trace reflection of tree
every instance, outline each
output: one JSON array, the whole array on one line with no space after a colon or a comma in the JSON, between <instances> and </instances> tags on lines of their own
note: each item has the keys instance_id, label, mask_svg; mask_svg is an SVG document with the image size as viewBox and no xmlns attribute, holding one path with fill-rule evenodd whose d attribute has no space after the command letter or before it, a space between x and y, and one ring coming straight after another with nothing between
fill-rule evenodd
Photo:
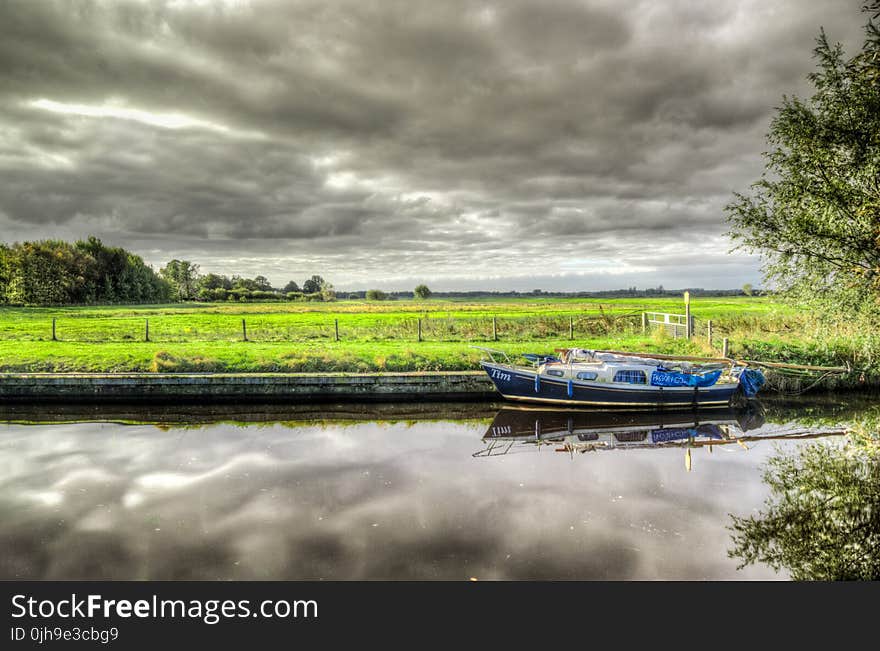
<instances>
[{"instance_id":1,"label":"reflection of tree","mask_svg":"<svg viewBox=\"0 0 880 651\"><path fill-rule=\"evenodd\" d=\"M757 562L764 563L776 570L787 568L794 580L880 580L880 455L875 447L862 442L841 447L824 444L810 445L794 455L778 454L770 460L763 479L772 490L764 512L744 519L733 515L732 536L733 547L727 554L743 561L740 567Z\"/></svg>"}]
</instances>

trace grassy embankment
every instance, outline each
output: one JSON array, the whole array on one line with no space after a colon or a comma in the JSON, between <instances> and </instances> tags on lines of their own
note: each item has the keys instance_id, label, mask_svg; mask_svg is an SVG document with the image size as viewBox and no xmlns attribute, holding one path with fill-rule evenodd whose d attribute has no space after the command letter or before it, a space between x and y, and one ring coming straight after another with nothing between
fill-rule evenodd
<instances>
[{"instance_id":1,"label":"grassy embankment","mask_svg":"<svg viewBox=\"0 0 880 651\"><path fill-rule=\"evenodd\" d=\"M731 354L746 358L826 365L852 364L872 383L880 378L877 334L839 329L831 333L808 315L774 303L770 298L693 299L692 309L697 321L697 335L692 342L672 338L664 332L641 333L641 311L684 312L680 299L620 299L596 301L579 299L448 300L371 302L213 304L48 308L0 308L0 372L42 371L259 372L474 370L481 354L470 345L482 345L510 352L547 352L569 346L651 352L706 355L719 353L722 337L731 338ZM708 319L713 321L714 347L708 346L704 330ZM421 319L423 341L417 342L417 319ZM242 318L246 321L248 342L243 340ZM493 316L497 326L497 342L492 337ZM53 317L58 341L51 341ZM573 321L574 339L569 338L569 320ZM148 318L150 341L144 341ZM856 373L846 383L859 383ZM340 340L334 340L337 320Z\"/></svg>"}]
</instances>

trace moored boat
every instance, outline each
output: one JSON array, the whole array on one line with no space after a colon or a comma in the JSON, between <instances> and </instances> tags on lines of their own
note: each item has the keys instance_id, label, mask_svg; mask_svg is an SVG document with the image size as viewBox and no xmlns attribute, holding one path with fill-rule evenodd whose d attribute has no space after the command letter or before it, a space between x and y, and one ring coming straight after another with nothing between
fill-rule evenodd
<instances>
[{"instance_id":1,"label":"moored boat","mask_svg":"<svg viewBox=\"0 0 880 651\"><path fill-rule=\"evenodd\" d=\"M529 355L524 357L530 363L516 364L503 352L482 348L490 359L479 362L501 395L510 400L566 406L591 406L620 409L635 409L728 407L736 394L752 397L764 381L761 373L731 359L678 357L657 355L648 356L612 351L598 351L575 348L558 350L556 355Z\"/></svg>"}]
</instances>

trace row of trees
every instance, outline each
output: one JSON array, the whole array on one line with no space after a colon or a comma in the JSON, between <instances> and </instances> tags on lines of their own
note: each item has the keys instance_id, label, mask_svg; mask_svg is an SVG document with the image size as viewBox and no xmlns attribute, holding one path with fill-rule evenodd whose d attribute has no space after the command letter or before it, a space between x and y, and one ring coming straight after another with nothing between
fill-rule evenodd
<instances>
[{"instance_id":1,"label":"row of trees","mask_svg":"<svg viewBox=\"0 0 880 651\"><path fill-rule=\"evenodd\" d=\"M223 301L278 300L331 301L338 297L333 286L319 275L313 275L301 284L291 280L282 288L276 288L262 275L251 278L234 275L230 277L214 273L201 274L199 265L187 260L172 260L156 274L141 258L118 247L107 247L95 236L72 244L56 240L0 245L0 303L37 305L60 304L139 303L174 301ZM638 290L634 287L628 289L574 293L534 291L526 293L514 292L446 292L436 295L442 297L518 297L534 295L567 297L640 296L680 295L682 290L666 290L661 286L655 289ZM420 283L412 292L387 292L379 289L342 293L341 298L379 301L415 298L426 299L435 294L425 285ZM691 289L691 295L754 294L752 285L745 285L742 290L711 291Z\"/></svg>"},{"instance_id":2,"label":"row of trees","mask_svg":"<svg viewBox=\"0 0 880 651\"><path fill-rule=\"evenodd\" d=\"M160 274L168 283L171 288L172 297L177 300L223 301L262 300L311 300L330 301L335 300L336 296L333 286L318 275L314 275L304 281L302 288L294 281L290 281L282 289L274 288L265 276L259 275L254 278L250 278L234 275L230 277L214 273L200 274L200 266L189 261L175 259L159 270Z\"/></svg>"},{"instance_id":3,"label":"row of trees","mask_svg":"<svg viewBox=\"0 0 880 651\"><path fill-rule=\"evenodd\" d=\"M119 247L108 247L94 237L72 243L57 240L17 243L10 245L0 244L0 303L15 304L124 303L162 302L170 299L172 295L171 285L160 277L139 257Z\"/></svg>"},{"instance_id":4,"label":"row of trees","mask_svg":"<svg viewBox=\"0 0 880 651\"><path fill-rule=\"evenodd\" d=\"M234 275L230 277L213 273L201 275L199 265L188 261L174 259L159 271L161 275L169 284L172 289L172 296L177 300L224 301L233 300L282 300L331 301L336 299L337 295L333 286L319 275L314 275L304 281L301 286L295 281L291 280L282 288L274 288L266 277L260 275L252 279ZM342 295L347 298L364 298L371 301L395 300L399 293L392 293L377 289L371 289L364 292L353 292ZM418 299L427 299L433 294L425 284L420 284L412 291L412 296Z\"/></svg>"},{"instance_id":5,"label":"row of trees","mask_svg":"<svg viewBox=\"0 0 880 651\"><path fill-rule=\"evenodd\" d=\"M373 301L396 300L399 293L390 293L377 289L370 289L365 292L363 297L367 300ZM432 294L431 290L424 284L420 284L413 290L412 295L414 298L422 300L428 299Z\"/></svg>"},{"instance_id":6,"label":"row of trees","mask_svg":"<svg viewBox=\"0 0 880 651\"><path fill-rule=\"evenodd\" d=\"M48 240L10 244L0 243L0 304L35 305L138 303L153 303L194 300L210 301L273 300L335 300L334 287L317 274L304 281L301 288L293 280L282 289L275 289L264 276L249 278L234 275L230 277L211 273L201 275L199 265L186 260L172 260L157 273L138 256L119 247L107 247L97 238L93 236L73 243L58 240Z\"/></svg>"}]
</instances>

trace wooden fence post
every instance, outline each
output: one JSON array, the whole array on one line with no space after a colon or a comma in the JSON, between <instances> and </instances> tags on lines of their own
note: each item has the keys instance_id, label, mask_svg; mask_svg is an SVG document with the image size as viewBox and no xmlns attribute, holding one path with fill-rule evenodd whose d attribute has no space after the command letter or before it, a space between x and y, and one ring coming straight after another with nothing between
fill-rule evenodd
<instances>
[{"instance_id":1,"label":"wooden fence post","mask_svg":"<svg viewBox=\"0 0 880 651\"><path fill-rule=\"evenodd\" d=\"M641 316L642 333L645 334L647 333L648 325L647 313L643 312Z\"/></svg>"},{"instance_id":2,"label":"wooden fence post","mask_svg":"<svg viewBox=\"0 0 880 651\"><path fill-rule=\"evenodd\" d=\"M420 317L418 320L417 318L417 341L420 342L422 341L422 322Z\"/></svg>"},{"instance_id":3,"label":"wooden fence post","mask_svg":"<svg viewBox=\"0 0 880 651\"><path fill-rule=\"evenodd\" d=\"M493 341L497 341L497 325L496 318L494 315L492 318L492 333Z\"/></svg>"},{"instance_id":4,"label":"wooden fence post","mask_svg":"<svg viewBox=\"0 0 880 651\"><path fill-rule=\"evenodd\" d=\"M690 299L689 292L684 292L685 312L686 321L685 326L685 334L687 339L690 340L693 335L693 326L691 314L690 303Z\"/></svg>"},{"instance_id":5,"label":"wooden fence post","mask_svg":"<svg viewBox=\"0 0 880 651\"><path fill-rule=\"evenodd\" d=\"M729 341L727 337L723 338L722 349L722 357L726 357L725 358L729 357Z\"/></svg>"},{"instance_id":6,"label":"wooden fence post","mask_svg":"<svg viewBox=\"0 0 880 651\"><path fill-rule=\"evenodd\" d=\"M149 342L150 341L149 328L149 319L145 319L145 342Z\"/></svg>"},{"instance_id":7,"label":"wooden fence post","mask_svg":"<svg viewBox=\"0 0 880 651\"><path fill-rule=\"evenodd\" d=\"M53 341L57 341L56 334L56 318L52 318L52 339Z\"/></svg>"},{"instance_id":8,"label":"wooden fence post","mask_svg":"<svg viewBox=\"0 0 880 651\"><path fill-rule=\"evenodd\" d=\"M335 335L335 341L339 342L339 336L338 319L334 319Z\"/></svg>"},{"instance_id":9,"label":"wooden fence post","mask_svg":"<svg viewBox=\"0 0 880 651\"><path fill-rule=\"evenodd\" d=\"M242 323L243 341L248 341L247 334L246 323L245 319L242 319Z\"/></svg>"},{"instance_id":10,"label":"wooden fence post","mask_svg":"<svg viewBox=\"0 0 880 651\"><path fill-rule=\"evenodd\" d=\"M570 316L569 321L569 339L572 340L574 339L573 332L573 317Z\"/></svg>"},{"instance_id":11,"label":"wooden fence post","mask_svg":"<svg viewBox=\"0 0 880 651\"><path fill-rule=\"evenodd\" d=\"M707 337L709 346L711 347L713 342L713 331L712 320L707 320Z\"/></svg>"}]
</instances>

